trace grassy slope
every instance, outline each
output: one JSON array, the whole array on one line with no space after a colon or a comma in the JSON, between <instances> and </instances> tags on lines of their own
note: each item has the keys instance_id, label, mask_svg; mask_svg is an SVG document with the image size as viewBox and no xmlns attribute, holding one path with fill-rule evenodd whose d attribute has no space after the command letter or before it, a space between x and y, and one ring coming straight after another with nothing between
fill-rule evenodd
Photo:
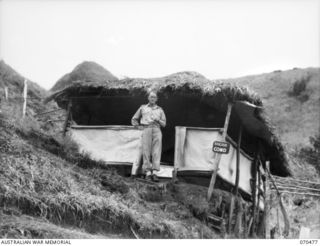
<instances>
[{"instance_id":1,"label":"grassy slope","mask_svg":"<svg viewBox=\"0 0 320 246\"><path fill-rule=\"evenodd\" d=\"M0 62L0 109L4 112L11 112L11 116L13 116L16 120L22 116L22 110L23 100L22 96L25 78L18 73L8 65L2 60ZM40 113L52 110L59 109L55 102L51 102L45 105L43 103L43 99L47 97L50 94L36 83L28 80L28 95L26 115L32 117ZM36 118L42 122L41 127L45 130L55 128L56 132L61 131L65 112L60 111L46 115ZM4 98L4 89L6 86L8 89L8 93L9 99L6 101Z\"/></svg>"},{"instance_id":2,"label":"grassy slope","mask_svg":"<svg viewBox=\"0 0 320 246\"><path fill-rule=\"evenodd\" d=\"M54 224L43 218L39 218L25 215L21 215L18 210L18 215L14 215L11 210L10 212L6 211L9 214L1 213L0 216L0 220L2 221L0 229L0 238L12 238L16 239L33 238L51 238L86 239L111 239L116 237L116 235L112 235L90 234L84 231L77 228L69 228L58 226Z\"/></svg>"}]
</instances>

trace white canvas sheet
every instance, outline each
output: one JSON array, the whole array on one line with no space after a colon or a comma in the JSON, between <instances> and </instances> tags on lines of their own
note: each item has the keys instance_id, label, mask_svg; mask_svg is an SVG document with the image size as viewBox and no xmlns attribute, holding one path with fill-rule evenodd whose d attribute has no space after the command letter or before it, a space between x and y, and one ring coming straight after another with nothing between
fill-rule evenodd
<instances>
[{"instance_id":1,"label":"white canvas sheet","mask_svg":"<svg viewBox=\"0 0 320 246\"><path fill-rule=\"evenodd\" d=\"M141 140L142 130L137 129L132 127L123 126L107 126L105 127L90 128L80 127L82 128L72 127L69 132L72 138L79 145L80 151L84 152L89 154L92 159L97 160L102 160L106 162L118 163L133 163L139 156L139 152L140 144Z\"/></svg>"},{"instance_id":2,"label":"white canvas sheet","mask_svg":"<svg viewBox=\"0 0 320 246\"><path fill-rule=\"evenodd\" d=\"M175 166L180 171L188 170L201 171L212 171L214 168L214 158L216 154L212 150L213 141L223 141L221 134L219 134L218 130L206 129L200 129L184 127L176 127ZM231 184L235 184L236 172L236 148L231 144L229 154L222 154L219 167L218 175ZM253 161L242 153L240 153L240 166L239 187L244 191L250 194L251 192L250 182L251 176L251 162Z\"/></svg>"}]
</instances>

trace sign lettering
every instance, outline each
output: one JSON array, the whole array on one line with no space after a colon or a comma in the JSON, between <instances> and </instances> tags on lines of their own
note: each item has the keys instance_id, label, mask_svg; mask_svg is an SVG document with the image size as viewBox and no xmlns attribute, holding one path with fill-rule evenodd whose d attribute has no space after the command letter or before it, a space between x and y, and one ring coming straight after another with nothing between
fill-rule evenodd
<instances>
[{"instance_id":1,"label":"sign lettering","mask_svg":"<svg viewBox=\"0 0 320 246\"><path fill-rule=\"evenodd\" d=\"M225 142L215 141L213 144L212 151L218 153L225 154L229 153L230 145L229 143Z\"/></svg>"}]
</instances>

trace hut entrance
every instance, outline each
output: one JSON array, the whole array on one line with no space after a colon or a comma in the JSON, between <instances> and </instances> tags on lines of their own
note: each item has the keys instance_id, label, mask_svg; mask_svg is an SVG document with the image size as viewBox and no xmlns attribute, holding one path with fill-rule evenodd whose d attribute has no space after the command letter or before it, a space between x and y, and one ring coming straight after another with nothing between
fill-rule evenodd
<instances>
[{"instance_id":1,"label":"hut entrance","mask_svg":"<svg viewBox=\"0 0 320 246\"><path fill-rule=\"evenodd\" d=\"M223 127L225 116L224 110L208 104L198 96L172 95L169 98L164 95L160 95L158 105L162 107L167 117L167 126L162 129L163 137L163 149L161 162L173 165L174 159L175 130L175 126L201 127L210 128L219 128ZM83 97L72 98L72 119L79 125L126 125L131 125L131 118L140 106L147 103L146 96L105 96L103 97ZM239 125L236 123L240 121L235 114L232 114L228 132L228 135L236 141ZM243 144L244 148L248 147L248 152L250 155L250 141L250 136L246 136L249 140Z\"/></svg>"}]
</instances>

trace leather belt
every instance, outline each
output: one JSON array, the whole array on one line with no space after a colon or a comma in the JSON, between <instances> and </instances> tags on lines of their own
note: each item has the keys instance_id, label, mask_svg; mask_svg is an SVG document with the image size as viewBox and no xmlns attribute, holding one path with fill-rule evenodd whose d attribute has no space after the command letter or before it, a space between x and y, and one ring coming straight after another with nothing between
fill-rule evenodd
<instances>
[{"instance_id":1,"label":"leather belt","mask_svg":"<svg viewBox=\"0 0 320 246\"><path fill-rule=\"evenodd\" d=\"M145 128L160 128L160 126L156 125L142 125L144 124L140 125L143 126Z\"/></svg>"}]
</instances>

